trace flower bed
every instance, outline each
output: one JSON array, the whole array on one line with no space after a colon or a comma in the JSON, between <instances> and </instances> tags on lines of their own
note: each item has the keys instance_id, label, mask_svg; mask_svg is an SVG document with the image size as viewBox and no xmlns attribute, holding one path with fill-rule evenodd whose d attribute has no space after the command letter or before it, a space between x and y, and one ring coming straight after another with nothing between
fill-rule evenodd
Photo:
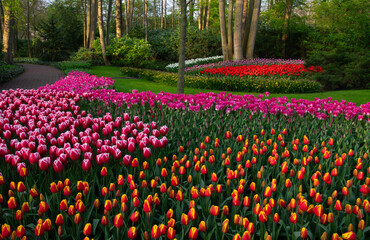
<instances>
[{"instance_id":1,"label":"flower bed","mask_svg":"<svg viewBox=\"0 0 370 240\"><path fill-rule=\"evenodd\" d=\"M190 59L185 61L185 67L190 67L201 64L206 64L218 62L222 60L223 58L223 56L213 56L215 57L200 58L194 59ZM165 67L168 72L177 72L178 70L178 63L173 63L171 64L170 64Z\"/></svg>"},{"instance_id":2,"label":"flower bed","mask_svg":"<svg viewBox=\"0 0 370 240\"><path fill-rule=\"evenodd\" d=\"M238 66L259 65L270 65L291 64L304 64L304 60L298 59L275 59L255 58L251 58L249 59L245 59L238 61L222 61L214 63L202 64L195 65L191 67L187 67L184 72L189 72L196 71L196 72L209 68L227 67Z\"/></svg>"},{"instance_id":3,"label":"flower bed","mask_svg":"<svg viewBox=\"0 0 370 240\"><path fill-rule=\"evenodd\" d=\"M210 68L200 71L200 75L210 75L231 76L235 76L239 77L248 76L264 76L268 77L273 76L294 76L298 77L307 75L311 72L322 72L322 68L318 67L312 66L306 69L304 65L300 64L283 64L279 65L254 65L240 66L230 67Z\"/></svg>"},{"instance_id":4,"label":"flower bed","mask_svg":"<svg viewBox=\"0 0 370 240\"><path fill-rule=\"evenodd\" d=\"M192 95L144 92L118 93L111 89L113 80L75 72L55 84L35 90L10 90L0 92L0 195L1 239L13 237L32 239L44 238L77 239L106 239L112 237L116 239L166 239L253 239L319 238L365 239L369 232L370 205L369 201L370 165L368 153L370 102L359 107L354 104L323 99L312 101L281 98L268 99L262 95L257 98L251 95L238 96L224 93L216 94L212 93Z\"/></svg>"},{"instance_id":5,"label":"flower bed","mask_svg":"<svg viewBox=\"0 0 370 240\"><path fill-rule=\"evenodd\" d=\"M269 78L262 76L246 78L248 77L241 78L229 76L227 77L210 75L204 76L197 76L185 75L185 86L187 87L216 90L231 91L263 92L280 93L302 93L317 92L321 89L321 85L317 82L304 79L294 80L289 77ZM150 70L130 68L125 67L120 69L124 74L166 84L172 86L176 86L178 77L177 74Z\"/></svg>"}]
</instances>

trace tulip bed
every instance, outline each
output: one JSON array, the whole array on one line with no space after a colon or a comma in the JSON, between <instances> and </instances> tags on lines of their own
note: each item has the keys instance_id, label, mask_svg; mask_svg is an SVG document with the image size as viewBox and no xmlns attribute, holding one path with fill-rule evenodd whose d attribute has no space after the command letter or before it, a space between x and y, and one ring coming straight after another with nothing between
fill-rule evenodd
<instances>
[{"instance_id":1,"label":"tulip bed","mask_svg":"<svg viewBox=\"0 0 370 240\"><path fill-rule=\"evenodd\" d=\"M268 93L257 98L252 95L238 96L224 93L216 94L212 93L192 95L144 92L120 93L112 89L113 79L99 78L78 72L74 72L53 85L43 87L37 90L3 90L0 94L0 211L1 239L13 238L32 239L213 239L328 239L366 239L370 233L370 218L369 187L370 181L369 144L370 103L359 106L351 103L320 99L313 101L282 98L267 98Z\"/></svg>"}]
</instances>

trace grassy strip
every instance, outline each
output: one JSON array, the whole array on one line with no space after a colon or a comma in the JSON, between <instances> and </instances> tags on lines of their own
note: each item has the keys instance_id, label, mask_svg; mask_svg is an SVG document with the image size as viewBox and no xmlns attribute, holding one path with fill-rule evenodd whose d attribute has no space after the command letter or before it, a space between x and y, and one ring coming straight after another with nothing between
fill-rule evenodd
<instances>
[{"instance_id":1,"label":"grassy strip","mask_svg":"<svg viewBox=\"0 0 370 240\"><path fill-rule=\"evenodd\" d=\"M0 83L8 81L14 78L24 72L24 70L23 66L19 65L1 65L0 68Z\"/></svg>"},{"instance_id":2,"label":"grassy strip","mask_svg":"<svg viewBox=\"0 0 370 240\"><path fill-rule=\"evenodd\" d=\"M123 92L130 92L135 89L139 91L151 91L157 93L162 92L176 93L177 89L173 86L169 86L164 84L156 83L148 80L140 79L123 78L128 76L122 73L119 69L119 67L111 66L95 66L91 68L94 75L101 76L111 77L115 79L115 90ZM302 99L315 100L315 98L320 98L322 99L331 97L332 98L339 101L344 100L355 103L358 105L365 104L369 102L370 96L370 90L345 90L341 91L331 91L314 93L296 94L270 94L268 98L277 97L286 97L289 99L293 98L298 99ZM185 94L196 94L200 92L213 92L218 93L223 91L213 90L208 90L197 88L193 88L185 87ZM252 94L256 96L263 92L254 92L234 91L233 94L241 95L248 94Z\"/></svg>"}]
</instances>

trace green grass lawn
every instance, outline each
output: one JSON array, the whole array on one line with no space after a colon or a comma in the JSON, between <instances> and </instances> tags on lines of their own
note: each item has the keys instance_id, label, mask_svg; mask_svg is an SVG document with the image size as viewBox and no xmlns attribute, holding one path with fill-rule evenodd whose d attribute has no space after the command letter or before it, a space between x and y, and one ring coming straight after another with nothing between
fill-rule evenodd
<instances>
[{"instance_id":1,"label":"green grass lawn","mask_svg":"<svg viewBox=\"0 0 370 240\"><path fill-rule=\"evenodd\" d=\"M157 93L162 91L172 93L176 93L176 87L160 84L146 80L141 79L123 78L127 77L121 73L119 67L113 66L95 66L91 68L94 75L101 76L112 77L115 81L115 90L123 92L130 92L134 89L137 89L139 91L151 91ZM370 101L370 90L345 90L343 91L331 91L315 93L299 94L270 94L269 98L270 97L281 97L286 96L287 98L304 99L313 100L316 98L326 98L331 97L337 100L344 100L358 104L356 105L364 104ZM217 93L222 92L215 90L197 89L191 88L185 88L185 94L195 94L201 92L213 92ZM262 93L240 92L233 92L231 93L240 95L247 94L252 94L257 95Z\"/></svg>"}]
</instances>

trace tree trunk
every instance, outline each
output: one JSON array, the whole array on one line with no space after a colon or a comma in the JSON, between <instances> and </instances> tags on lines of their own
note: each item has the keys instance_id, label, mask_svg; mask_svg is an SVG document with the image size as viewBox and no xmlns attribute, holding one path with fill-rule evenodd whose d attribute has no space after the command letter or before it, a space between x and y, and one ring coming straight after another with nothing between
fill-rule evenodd
<instances>
[{"instance_id":1,"label":"tree trunk","mask_svg":"<svg viewBox=\"0 0 370 240\"><path fill-rule=\"evenodd\" d=\"M223 60L225 61L229 59L228 56L228 52L227 35L226 26L225 7L225 0L218 0L219 4L219 12L220 26L221 38L222 42L222 46Z\"/></svg>"},{"instance_id":2,"label":"tree trunk","mask_svg":"<svg viewBox=\"0 0 370 240\"><path fill-rule=\"evenodd\" d=\"M108 12L107 19L106 38L106 45L109 45L110 27L110 24L112 8L113 0L109 0ZM122 16L122 1L121 3L121 18ZM121 33L122 31L122 20L121 22Z\"/></svg>"},{"instance_id":3,"label":"tree trunk","mask_svg":"<svg viewBox=\"0 0 370 240\"><path fill-rule=\"evenodd\" d=\"M2 39L4 27L3 16L4 16L2 0L0 0L0 33L1 39Z\"/></svg>"},{"instance_id":4,"label":"tree trunk","mask_svg":"<svg viewBox=\"0 0 370 240\"><path fill-rule=\"evenodd\" d=\"M98 0L98 27L99 31L100 41L102 52L103 59L104 63L106 66L110 65L110 64L106 56L106 49L104 39L104 30L102 15L102 1L104 0Z\"/></svg>"},{"instance_id":5,"label":"tree trunk","mask_svg":"<svg viewBox=\"0 0 370 240\"><path fill-rule=\"evenodd\" d=\"M202 11L202 19L201 26L201 30L204 30L205 28L206 23L207 7L207 3L206 1L208 0L206 0L203 2Z\"/></svg>"},{"instance_id":6,"label":"tree trunk","mask_svg":"<svg viewBox=\"0 0 370 240\"><path fill-rule=\"evenodd\" d=\"M180 0L181 22L180 34L179 49L179 62L178 75L177 92L178 94L182 94L184 93L184 89L185 65L185 57L186 37L187 17L187 12L186 8L187 8L186 4L186 0Z\"/></svg>"},{"instance_id":7,"label":"tree trunk","mask_svg":"<svg viewBox=\"0 0 370 240\"><path fill-rule=\"evenodd\" d=\"M242 37L242 27L243 7L243 0L236 0L234 29L234 55L233 60L235 61L243 59Z\"/></svg>"},{"instance_id":8,"label":"tree trunk","mask_svg":"<svg viewBox=\"0 0 370 240\"><path fill-rule=\"evenodd\" d=\"M205 28L208 29L209 27L210 14L211 8L211 0L208 0L207 15L206 19L206 23Z\"/></svg>"},{"instance_id":9,"label":"tree trunk","mask_svg":"<svg viewBox=\"0 0 370 240\"><path fill-rule=\"evenodd\" d=\"M129 3L128 1L130 0L125 0L124 4L125 2L125 31L126 35L128 35L129 25Z\"/></svg>"},{"instance_id":10,"label":"tree trunk","mask_svg":"<svg viewBox=\"0 0 370 240\"><path fill-rule=\"evenodd\" d=\"M228 56L228 60L232 60L233 58L233 33L232 29L233 23L233 0L229 0L228 15L228 52L229 50Z\"/></svg>"},{"instance_id":11,"label":"tree trunk","mask_svg":"<svg viewBox=\"0 0 370 240\"><path fill-rule=\"evenodd\" d=\"M198 29L201 30L202 28L202 0L198 0Z\"/></svg>"},{"instance_id":12,"label":"tree trunk","mask_svg":"<svg viewBox=\"0 0 370 240\"><path fill-rule=\"evenodd\" d=\"M156 0L154 0L154 29L158 28L157 27L157 19L156 4Z\"/></svg>"},{"instance_id":13,"label":"tree trunk","mask_svg":"<svg viewBox=\"0 0 370 240\"><path fill-rule=\"evenodd\" d=\"M2 51L5 53L4 56L4 61L8 63L9 64L14 64L13 59L12 45L14 39L12 35L13 31L13 27L12 23L14 23L13 19L11 7L9 3L4 3L3 7L4 11L4 21L3 40L3 47Z\"/></svg>"},{"instance_id":14,"label":"tree trunk","mask_svg":"<svg viewBox=\"0 0 370 240\"><path fill-rule=\"evenodd\" d=\"M286 3L284 18L284 26L282 34L282 58L284 59L286 54L285 50L286 46L286 42L288 34L289 25L292 8L293 2L292 0L287 0Z\"/></svg>"},{"instance_id":15,"label":"tree trunk","mask_svg":"<svg viewBox=\"0 0 370 240\"><path fill-rule=\"evenodd\" d=\"M98 7L97 0L91 0L91 16L90 21L91 19L90 27L89 48L92 48L93 46L93 42L95 39L95 34L97 22L97 17Z\"/></svg>"},{"instance_id":16,"label":"tree trunk","mask_svg":"<svg viewBox=\"0 0 370 240\"><path fill-rule=\"evenodd\" d=\"M91 27L91 1L93 0L87 0L87 4L86 17L86 33L85 40L86 38L86 43L85 47L90 47L90 37L91 33L90 35Z\"/></svg>"},{"instance_id":17,"label":"tree trunk","mask_svg":"<svg viewBox=\"0 0 370 240\"><path fill-rule=\"evenodd\" d=\"M243 3L243 16L242 31L243 40L244 40L245 30L246 22L247 22L248 6L248 0L244 0Z\"/></svg>"},{"instance_id":18,"label":"tree trunk","mask_svg":"<svg viewBox=\"0 0 370 240\"><path fill-rule=\"evenodd\" d=\"M31 58L32 56L31 49L30 32L30 0L27 0L27 41L28 57ZM1 15L0 17L1 19Z\"/></svg>"},{"instance_id":19,"label":"tree trunk","mask_svg":"<svg viewBox=\"0 0 370 240\"><path fill-rule=\"evenodd\" d=\"M172 28L174 28L174 23L175 9L175 0L173 0L172 13Z\"/></svg>"},{"instance_id":20,"label":"tree trunk","mask_svg":"<svg viewBox=\"0 0 370 240\"><path fill-rule=\"evenodd\" d=\"M253 58L254 53L254 49L257 31L258 25L258 21L260 10L261 4L261 0L255 0L254 9L253 7L253 12L250 29L248 41L246 57L249 58Z\"/></svg>"},{"instance_id":21,"label":"tree trunk","mask_svg":"<svg viewBox=\"0 0 370 240\"><path fill-rule=\"evenodd\" d=\"M87 6L86 0L81 0L82 9L83 15L83 44L85 49L87 46L87 15L86 10L87 12L87 8L86 4Z\"/></svg>"},{"instance_id":22,"label":"tree trunk","mask_svg":"<svg viewBox=\"0 0 370 240\"><path fill-rule=\"evenodd\" d=\"M148 6L147 0L144 0L144 21L145 37L145 41L148 41L148 20L147 16Z\"/></svg>"},{"instance_id":23,"label":"tree trunk","mask_svg":"<svg viewBox=\"0 0 370 240\"><path fill-rule=\"evenodd\" d=\"M121 38L122 36L122 0L116 0L116 38Z\"/></svg>"},{"instance_id":24,"label":"tree trunk","mask_svg":"<svg viewBox=\"0 0 370 240\"><path fill-rule=\"evenodd\" d=\"M167 21L167 0L163 0L165 1L164 4L164 29L167 29L167 23L166 25Z\"/></svg>"},{"instance_id":25,"label":"tree trunk","mask_svg":"<svg viewBox=\"0 0 370 240\"><path fill-rule=\"evenodd\" d=\"M129 21L130 19L129 24L129 28L131 28L133 19L133 13L135 0L131 0L130 3L131 3L130 6L130 14Z\"/></svg>"},{"instance_id":26,"label":"tree trunk","mask_svg":"<svg viewBox=\"0 0 370 240\"><path fill-rule=\"evenodd\" d=\"M248 14L247 15L246 20L245 29L243 37L243 51L246 55L248 42L249 36L251 23L253 12L254 4L255 0L249 0Z\"/></svg>"},{"instance_id":27,"label":"tree trunk","mask_svg":"<svg viewBox=\"0 0 370 240\"><path fill-rule=\"evenodd\" d=\"M164 13L163 4L163 0L161 0L161 17L160 15L161 19L161 29L163 29L164 22L163 19L164 21L163 16L163 11Z\"/></svg>"}]
</instances>

